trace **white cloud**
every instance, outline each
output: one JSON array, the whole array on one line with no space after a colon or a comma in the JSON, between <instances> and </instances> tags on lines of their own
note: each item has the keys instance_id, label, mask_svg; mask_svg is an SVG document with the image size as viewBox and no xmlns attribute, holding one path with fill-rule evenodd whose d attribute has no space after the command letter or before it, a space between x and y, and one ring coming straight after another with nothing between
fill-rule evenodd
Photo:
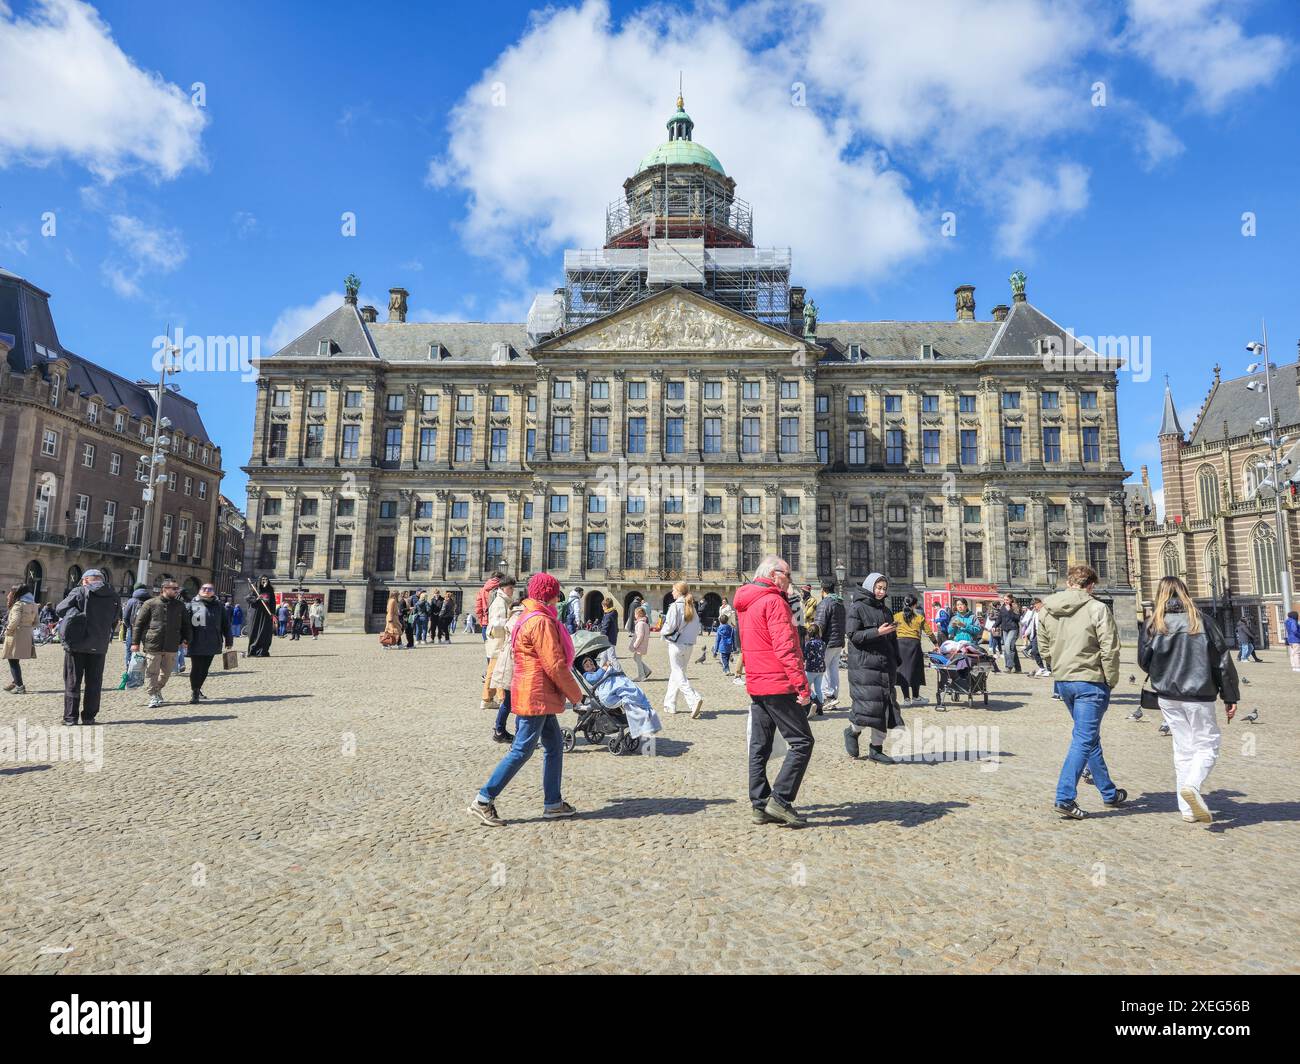
<instances>
[{"instance_id":1,"label":"white cloud","mask_svg":"<svg viewBox=\"0 0 1300 1064\"><path fill-rule=\"evenodd\" d=\"M1169 127L1148 115L1140 115L1137 120L1137 135L1139 155L1144 169L1150 170L1179 155L1185 150L1185 146Z\"/></svg>"},{"instance_id":2,"label":"white cloud","mask_svg":"<svg viewBox=\"0 0 1300 1064\"><path fill-rule=\"evenodd\" d=\"M201 134L207 119L180 88L139 67L113 40L110 29L90 5L77 0L36 0L27 18L19 18L0 1L0 167L14 160L39 165L64 156L73 159L106 181L131 170L143 170L155 177L172 178L188 167L202 165Z\"/></svg>"},{"instance_id":3,"label":"white cloud","mask_svg":"<svg viewBox=\"0 0 1300 1064\"><path fill-rule=\"evenodd\" d=\"M1057 166L1054 177L1045 179L1032 175L1023 175L1010 181L1009 202L1004 220L998 231L999 250L1011 256L1024 255L1031 250L1034 236L1041 228L1083 210L1088 202L1088 169L1074 163L1064 163Z\"/></svg>"},{"instance_id":4,"label":"white cloud","mask_svg":"<svg viewBox=\"0 0 1300 1064\"><path fill-rule=\"evenodd\" d=\"M521 40L501 54L452 114L449 151L430 165L427 180L433 187L460 187L469 195L462 235L468 247L501 260L512 283L522 281L526 268L521 251L600 246L605 241L603 205L616 198L640 158L665 138L680 68L690 72L685 92L697 136L738 180L738 195L755 204L755 242L763 246L793 246L799 254L800 276L816 284L873 278L918 254L928 242L922 210L911 199L905 178L872 153L852 153L853 129L790 101L795 68L784 51L749 49L747 13L705 9L686 14L659 7L634 15L615 27L603 2L590 0L579 8L549 9L537 16Z\"/></svg>"},{"instance_id":5,"label":"white cloud","mask_svg":"<svg viewBox=\"0 0 1300 1064\"><path fill-rule=\"evenodd\" d=\"M24 256L28 254L29 246L29 240L13 231L3 229L0 233L0 250L12 251L16 254Z\"/></svg>"},{"instance_id":6,"label":"white cloud","mask_svg":"<svg viewBox=\"0 0 1300 1064\"><path fill-rule=\"evenodd\" d=\"M1163 522L1165 506L1164 507L1165 494L1164 487L1152 489L1153 508L1155 512L1154 516L1157 521Z\"/></svg>"},{"instance_id":7,"label":"white cloud","mask_svg":"<svg viewBox=\"0 0 1300 1064\"><path fill-rule=\"evenodd\" d=\"M270 353L278 351L338 308L342 303L342 295L337 292L330 292L321 296L312 303L288 307L281 311L269 332L265 352ZM373 301L362 299L361 304Z\"/></svg>"},{"instance_id":8,"label":"white cloud","mask_svg":"<svg viewBox=\"0 0 1300 1064\"><path fill-rule=\"evenodd\" d=\"M101 265L101 274L112 289L124 298L138 298L142 293L141 282L147 273L173 273L186 260L188 253L181 231L175 229L150 225L131 215L117 213L109 217L109 235L118 246L119 252L110 255Z\"/></svg>"},{"instance_id":9,"label":"white cloud","mask_svg":"<svg viewBox=\"0 0 1300 1064\"><path fill-rule=\"evenodd\" d=\"M1176 82L1191 83L1203 108L1212 112L1220 110L1232 95L1270 83L1289 59L1289 43L1275 34L1248 35L1228 10L1241 5L1218 0L1129 0L1126 38L1129 46L1162 76Z\"/></svg>"}]
</instances>

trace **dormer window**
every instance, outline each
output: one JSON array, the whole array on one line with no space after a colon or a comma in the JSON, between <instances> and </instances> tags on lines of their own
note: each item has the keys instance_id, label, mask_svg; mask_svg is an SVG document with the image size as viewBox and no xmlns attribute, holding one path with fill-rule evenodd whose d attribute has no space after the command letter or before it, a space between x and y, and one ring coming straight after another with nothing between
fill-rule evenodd
<instances>
[{"instance_id":1,"label":"dormer window","mask_svg":"<svg viewBox=\"0 0 1300 1064\"><path fill-rule=\"evenodd\" d=\"M114 423L114 429L118 432L124 432L126 428L126 415L120 411L115 414Z\"/></svg>"},{"instance_id":2,"label":"dormer window","mask_svg":"<svg viewBox=\"0 0 1300 1064\"><path fill-rule=\"evenodd\" d=\"M862 353L861 345L858 343L850 343L848 346L848 356L850 361L857 361L861 359Z\"/></svg>"},{"instance_id":3,"label":"dormer window","mask_svg":"<svg viewBox=\"0 0 1300 1064\"><path fill-rule=\"evenodd\" d=\"M932 344L924 343L921 346L921 359L926 360L932 360L934 357L934 349Z\"/></svg>"},{"instance_id":4,"label":"dormer window","mask_svg":"<svg viewBox=\"0 0 1300 1064\"><path fill-rule=\"evenodd\" d=\"M502 341L493 343L492 356L493 363L504 363L510 360L511 354L511 349L509 344Z\"/></svg>"},{"instance_id":5,"label":"dormer window","mask_svg":"<svg viewBox=\"0 0 1300 1064\"><path fill-rule=\"evenodd\" d=\"M437 361L449 357L449 353L445 347L437 342L431 342L429 346L428 356L430 360Z\"/></svg>"},{"instance_id":6,"label":"dormer window","mask_svg":"<svg viewBox=\"0 0 1300 1064\"><path fill-rule=\"evenodd\" d=\"M87 404L87 418L90 424L97 424L99 419L99 408L98 403L92 401Z\"/></svg>"},{"instance_id":7,"label":"dormer window","mask_svg":"<svg viewBox=\"0 0 1300 1064\"><path fill-rule=\"evenodd\" d=\"M1036 342L1037 354L1041 357L1047 357L1052 355L1055 344L1055 337L1039 337Z\"/></svg>"},{"instance_id":8,"label":"dormer window","mask_svg":"<svg viewBox=\"0 0 1300 1064\"><path fill-rule=\"evenodd\" d=\"M318 357L328 357L330 354L330 341L326 339L318 340Z\"/></svg>"}]
</instances>

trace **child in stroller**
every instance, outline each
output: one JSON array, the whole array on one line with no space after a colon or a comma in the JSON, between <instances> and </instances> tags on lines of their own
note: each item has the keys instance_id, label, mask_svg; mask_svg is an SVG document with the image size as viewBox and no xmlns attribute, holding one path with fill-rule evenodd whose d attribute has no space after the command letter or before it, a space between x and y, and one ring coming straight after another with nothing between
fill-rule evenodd
<instances>
[{"instance_id":1,"label":"child in stroller","mask_svg":"<svg viewBox=\"0 0 1300 1064\"><path fill-rule=\"evenodd\" d=\"M588 697L576 708L578 719L572 729L562 729L566 751L573 750L579 731L590 744L604 742L611 752L628 754L640 751L644 742L661 729L662 725L646 695L623 672L604 633L578 630L573 637L575 650L574 675Z\"/></svg>"}]
</instances>

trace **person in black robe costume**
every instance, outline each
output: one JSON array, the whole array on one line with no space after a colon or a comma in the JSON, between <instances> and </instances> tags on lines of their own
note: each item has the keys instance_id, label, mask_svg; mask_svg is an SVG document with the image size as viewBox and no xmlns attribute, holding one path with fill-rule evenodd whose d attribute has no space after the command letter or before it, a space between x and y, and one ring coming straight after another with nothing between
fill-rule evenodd
<instances>
[{"instance_id":1,"label":"person in black robe costume","mask_svg":"<svg viewBox=\"0 0 1300 1064\"><path fill-rule=\"evenodd\" d=\"M249 639L247 657L268 657L276 626L273 618L276 607L275 590L269 578L264 576L259 582L256 593L250 593L246 599L248 606L248 623Z\"/></svg>"}]
</instances>

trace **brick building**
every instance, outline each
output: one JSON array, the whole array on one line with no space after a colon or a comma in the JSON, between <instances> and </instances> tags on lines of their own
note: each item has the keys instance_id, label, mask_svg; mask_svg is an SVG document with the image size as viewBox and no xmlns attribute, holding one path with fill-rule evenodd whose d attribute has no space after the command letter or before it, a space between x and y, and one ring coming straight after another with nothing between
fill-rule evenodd
<instances>
[{"instance_id":1,"label":"brick building","mask_svg":"<svg viewBox=\"0 0 1300 1064\"><path fill-rule=\"evenodd\" d=\"M68 350L58 339L47 293L13 273L0 268L0 514L0 587L33 582L40 600L56 599L90 567L103 569L116 589L128 591L133 587L142 536L144 463L154 426L155 409L152 391ZM219 490L223 475L220 450L209 438L193 400L169 392L163 414L172 421L166 464L169 480L158 493L155 565L150 577L172 576L192 591L211 576Z\"/></svg>"}]
</instances>

